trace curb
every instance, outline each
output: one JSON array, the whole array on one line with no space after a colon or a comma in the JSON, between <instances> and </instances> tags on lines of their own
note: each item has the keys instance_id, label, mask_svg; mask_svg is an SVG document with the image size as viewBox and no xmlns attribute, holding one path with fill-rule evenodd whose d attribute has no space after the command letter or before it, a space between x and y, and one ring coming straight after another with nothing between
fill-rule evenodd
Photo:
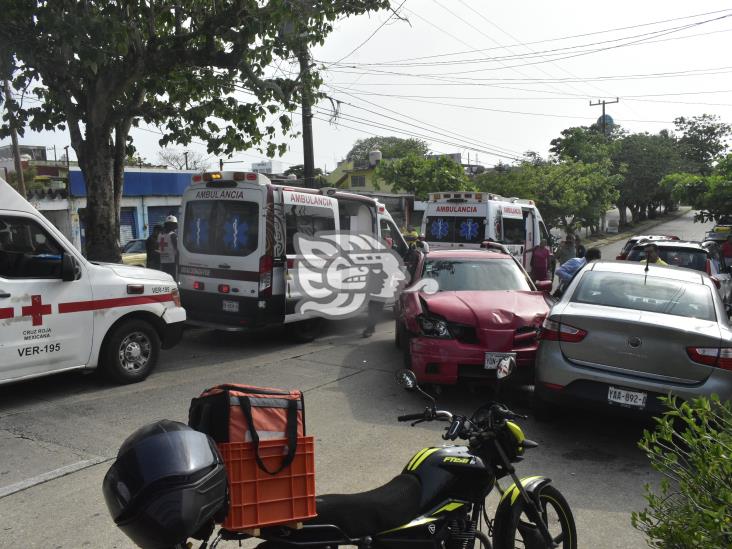
<instances>
[{"instance_id":1,"label":"curb","mask_svg":"<svg viewBox=\"0 0 732 549\"><path fill-rule=\"evenodd\" d=\"M681 217L691 211L692 207L680 207L678 211L663 216L663 218L657 218L651 221L644 221L629 229L611 236L605 237L593 241L591 237L581 239L583 243L587 242L592 244L595 247L605 246L630 237L637 234L642 234L642 232L667 222Z\"/></svg>"}]
</instances>

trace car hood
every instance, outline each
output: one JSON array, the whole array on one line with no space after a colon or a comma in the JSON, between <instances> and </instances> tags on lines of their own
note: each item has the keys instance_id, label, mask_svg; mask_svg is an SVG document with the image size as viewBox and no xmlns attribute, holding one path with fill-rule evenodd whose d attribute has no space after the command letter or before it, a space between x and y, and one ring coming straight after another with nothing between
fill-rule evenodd
<instances>
[{"instance_id":1,"label":"car hood","mask_svg":"<svg viewBox=\"0 0 732 549\"><path fill-rule=\"evenodd\" d=\"M121 264L109 263L94 263L96 265L110 270L121 277L133 279L138 279L171 283L172 279L170 275L164 272L152 269L134 266L129 266Z\"/></svg>"},{"instance_id":2,"label":"car hood","mask_svg":"<svg viewBox=\"0 0 732 549\"><path fill-rule=\"evenodd\" d=\"M435 294L419 294L430 312L453 322L485 329L495 328L508 329L515 329L532 323L536 320L545 317L550 308L545 297L542 292L523 291L463 291L459 292L439 292Z\"/></svg>"}]
</instances>

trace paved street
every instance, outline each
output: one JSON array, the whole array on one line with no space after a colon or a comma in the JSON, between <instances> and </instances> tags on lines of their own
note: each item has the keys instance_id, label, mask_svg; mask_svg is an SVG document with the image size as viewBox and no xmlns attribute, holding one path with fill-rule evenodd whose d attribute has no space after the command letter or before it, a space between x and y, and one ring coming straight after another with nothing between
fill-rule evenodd
<instances>
[{"instance_id":1,"label":"paved street","mask_svg":"<svg viewBox=\"0 0 732 549\"><path fill-rule=\"evenodd\" d=\"M398 387L392 378L401 361L393 343L393 321L386 312L374 338L361 340L362 318L333 324L326 336L311 344L299 345L283 342L284 334L273 332L264 336L219 335L204 330L189 330L180 346L165 353L155 373L144 383L123 387L104 385L94 376L66 375L0 388L0 547L131 547L126 537L114 527L104 504L100 486L109 461L124 438L141 424L162 418L186 421L189 400L207 387L224 382L300 388L306 392L308 430L317 437L317 491L357 491L371 488L394 477L414 453L425 445L440 443L440 426L434 424L412 428L396 422L396 415L422 410L421 398ZM643 538L630 527L630 512L643 507L642 486L655 478L636 443L649 423L576 411L567 412L548 423L537 423L533 418L523 423L527 436L541 444L519 467L520 474L547 474L568 499L577 519L580 547L613 548L644 547ZM461 413L469 413L485 399L484 395L455 388L444 393L440 406ZM655 228L653 232L672 233L684 238L701 238L706 226L692 223L691 213ZM525 393L506 395L512 408L527 410ZM624 241L603 248L603 257L614 258Z\"/></svg>"}]
</instances>

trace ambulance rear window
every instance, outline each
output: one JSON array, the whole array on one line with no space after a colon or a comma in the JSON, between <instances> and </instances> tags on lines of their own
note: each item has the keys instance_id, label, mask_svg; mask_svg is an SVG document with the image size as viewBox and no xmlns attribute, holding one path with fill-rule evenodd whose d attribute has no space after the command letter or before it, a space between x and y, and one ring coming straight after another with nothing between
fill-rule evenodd
<instances>
[{"instance_id":1,"label":"ambulance rear window","mask_svg":"<svg viewBox=\"0 0 732 549\"><path fill-rule=\"evenodd\" d=\"M426 241L441 242L472 243L478 243L485 239L485 228L482 217L450 216L431 216L427 218L426 227Z\"/></svg>"},{"instance_id":2,"label":"ambulance rear window","mask_svg":"<svg viewBox=\"0 0 732 549\"><path fill-rule=\"evenodd\" d=\"M183 246L192 253L210 255L241 256L247 256L256 250L258 246L259 218L259 206L256 202L242 201L230 201L205 200L188 202L186 206L183 234Z\"/></svg>"}]
</instances>

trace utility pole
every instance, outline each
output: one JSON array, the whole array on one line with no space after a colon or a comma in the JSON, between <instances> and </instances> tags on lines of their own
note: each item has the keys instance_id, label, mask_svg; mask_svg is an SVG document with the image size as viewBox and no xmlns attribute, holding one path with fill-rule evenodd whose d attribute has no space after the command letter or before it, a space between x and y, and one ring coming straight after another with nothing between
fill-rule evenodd
<instances>
[{"instance_id":1,"label":"utility pole","mask_svg":"<svg viewBox=\"0 0 732 549\"><path fill-rule=\"evenodd\" d=\"M188 151L184 151L185 166L185 170L188 170L188 156L189 152Z\"/></svg>"},{"instance_id":2,"label":"utility pole","mask_svg":"<svg viewBox=\"0 0 732 549\"><path fill-rule=\"evenodd\" d=\"M309 53L306 42L303 41L298 55L302 87L302 124L304 165L304 186L314 188L314 155L312 125L312 98L310 92L310 80Z\"/></svg>"},{"instance_id":3,"label":"utility pole","mask_svg":"<svg viewBox=\"0 0 732 549\"><path fill-rule=\"evenodd\" d=\"M69 148L69 147L68 145L64 147L66 158L66 162L67 172L71 171L70 170ZM68 177L68 172L67 175Z\"/></svg>"},{"instance_id":4,"label":"utility pole","mask_svg":"<svg viewBox=\"0 0 732 549\"><path fill-rule=\"evenodd\" d=\"M6 78L4 82L6 105L6 109L8 110L11 139L19 193L25 198L27 195L21 161L18 140L17 131L15 127L15 118L10 109L10 107L12 100L10 89L10 81Z\"/></svg>"},{"instance_id":5,"label":"utility pole","mask_svg":"<svg viewBox=\"0 0 732 549\"><path fill-rule=\"evenodd\" d=\"M590 100L590 106L595 106L602 105L602 132L605 137L606 135L606 129L605 108L606 104L610 104L619 103L619 98L615 97L617 98L613 101L599 100L594 103Z\"/></svg>"}]
</instances>

